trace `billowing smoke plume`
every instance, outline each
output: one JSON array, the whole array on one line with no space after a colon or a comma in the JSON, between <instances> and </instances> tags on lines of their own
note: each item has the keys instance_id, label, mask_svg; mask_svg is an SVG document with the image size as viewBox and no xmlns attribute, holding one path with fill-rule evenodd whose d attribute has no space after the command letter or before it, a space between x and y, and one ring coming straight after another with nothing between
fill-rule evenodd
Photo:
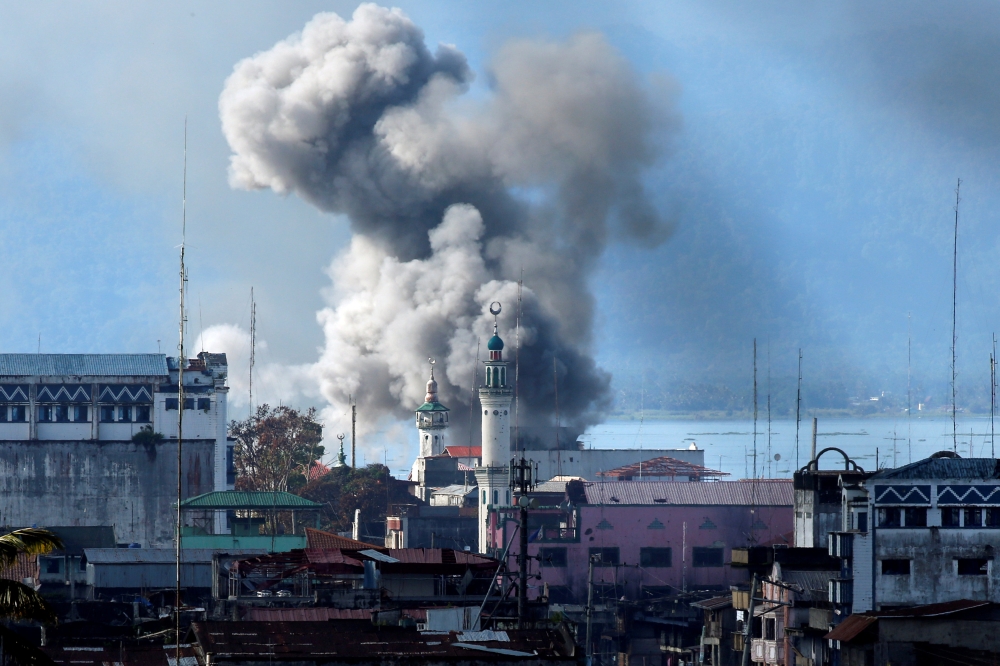
<instances>
[{"instance_id":1,"label":"billowing smoke plume","mask_svg":"<svg viewBox=\"0 0 1000 666\"><path fill-rule=\"evenodd\" d=\"M659 115L629 65L597 34L580 34L563 43L519 41L501 48L490 71L491 91L485 102L462 98L472 77L463 55L450 45L428 51L421 31L401 11L361 5L348 22L334 14L318 14L299 33L236 65L219 100L223 129L232 150L231 185L297 194L324 211L347 214L355 234L349 248L332 262L329 306L318 314L327 342L315 369L324 395L340 414L349 394L356 397L362 417L402 416L421 402L430 357L435 357L442 401L454 409L453 425L461 425L469 405L477 345L492 333L492 317L485 311L491 300L504 303L500 323L509 359L514 356L517 279L524 273L520 358L521 424L549 425L554 412L553 357L558 373L561 421L579 428L598 419L608 404L610 379L589 356L594 306L586 281L609 239L616 235L654 241L663 236L657 214L643 191L642 172L657 157L652 141Z\"/></svg>"}]
</instances>

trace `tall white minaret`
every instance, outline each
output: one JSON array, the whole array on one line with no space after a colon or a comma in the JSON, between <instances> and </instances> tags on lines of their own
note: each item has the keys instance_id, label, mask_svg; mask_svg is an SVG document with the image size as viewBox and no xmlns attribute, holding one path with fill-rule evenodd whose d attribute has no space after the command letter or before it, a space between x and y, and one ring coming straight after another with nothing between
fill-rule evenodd
<instances>
[{"instance_id":1,"label":"tall white minaret","mask_svg":"<svg viewBox=\"0 0 1000 666\"><path fill-rule=\"evenodd\" d=\"M489 506L509 506L511 501L508 474L511 438L510 432L510 413L513 391L508 382L507 363L503 361L502 354L504 344L498 333L495 319L494 333L488 343L489 359L485 363L485 384L479 388L480 407L483 411L482 424L482 452L481 465L475 468L475 474L480 492L479 503L479 552L485 554L501 545L490 542L489 517ZM500 312L500 303L492 303L489 311L496 317Z\"/></svg>"},{"instance_id":2,"label":"tall white minaret","mask_svg":"<svg viewBox=\"0 0 1000 666\"><path fill-rule=\"evenodd\" d=\"M445 446L445 438L449 424L448 415L449 409L438 401L438 385L433 375L434 359L429 359L431 367L429 379L426 386L425 402L416 411L416 425L419 431L420 451L419 456L423 458L443 454Z\"/></svg>"}]
</instances>

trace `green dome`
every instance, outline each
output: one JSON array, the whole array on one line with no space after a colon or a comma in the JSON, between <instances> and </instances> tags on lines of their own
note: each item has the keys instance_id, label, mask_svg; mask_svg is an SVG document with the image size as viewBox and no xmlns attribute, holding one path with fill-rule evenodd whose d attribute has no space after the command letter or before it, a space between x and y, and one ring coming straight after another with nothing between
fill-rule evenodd
<instances>
[{"instance_id":1,"label":"green dome","mask_svg":"<svg viewBox=\"0 0 1000 666\"><path fill-rule=\"evenodd\" d=\"M495 333L488 342L488 351L500 351L504 349L504 344L501 338Z\"/></svg>"}]
</instances>

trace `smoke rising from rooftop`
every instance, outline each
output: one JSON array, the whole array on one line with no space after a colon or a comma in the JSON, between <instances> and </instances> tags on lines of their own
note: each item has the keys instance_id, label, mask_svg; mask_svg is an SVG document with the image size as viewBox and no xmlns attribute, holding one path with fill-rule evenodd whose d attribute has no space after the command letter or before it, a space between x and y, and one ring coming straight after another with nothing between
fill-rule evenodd
<instances>
[{"instance_id":1,"label":"smoke rising from rooftop","mask_svg":"<svg viewBox=\"0 0 1000 666\"><path fill-rule=\"evenodd\" d=\"M521 424L549 425L554 411L553 357L558 371L561 419L578 428L598 420L608 405L610 376L595 365L590 353L594 303L586 282L608 242L616 237L658 242L666 230L643 188L643 172L659 156L655 138L670 126L671 113L653 103L642 81L599 34L579 34L563 42L515 41L499 49L490 72L490 91L484 101L463 98L473 77L463 55L453 46L425 47L422 31L400 11L365 4L348 21L332 13L318 14L300 32L237 64L219 99L223 130L231 148L230 182L233 187L297 194L325 212L346 214L355 235L349 247L331 262L328 305L317 314L327 341L313 372L333 413L340 414L349 396L356 396L363 419L404 416L422 400L429 356L437 359L441 400L454 410L453 428L467 422L477 341L488 339L493 324L486 305L496 299L505 305L499 323L512 361L518 277L524 275L520 370Z\"/></svg>"}]
</instances>

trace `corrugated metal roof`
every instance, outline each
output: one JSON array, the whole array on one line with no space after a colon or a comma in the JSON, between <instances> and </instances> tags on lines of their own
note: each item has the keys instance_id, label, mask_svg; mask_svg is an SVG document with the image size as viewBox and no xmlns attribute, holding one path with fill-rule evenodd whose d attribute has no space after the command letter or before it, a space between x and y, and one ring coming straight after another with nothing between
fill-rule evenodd
<instances>
[{"instance_id":1,"label":"corrugated metal roof","mask_svg":"<svg viewBox=\"0 0 1000 666\"><path fill-rule=\"evenodd\" d=\"M121 548L89 548L84 550L88 562L94 564L137 564L170 563L175 562L175 549ZM266 549L229 549L223 550L186 548L181 551L182 563L211 563L214 555L218 553L224 553L229 555L248 556L266 554Z\"/></svg>"},{"instance_id":2,"label":"corrugated metal roof","mask_svg":"<svg viewBox=\"0 0 1000 666\"><path fill-rule=\"evenodd\" d=\"M840 624L823 637L828 640L836 640L845 642L849 642L856 638L866 629L878 620L876 616L854 614L848 617Z\"/></svg>"},{"instance_id":3,"label":"corrugated metal roof","mask_svg":"<svg viewBox=\"0 0 1000 666\"><path fill-rule=\"evenodd\" d=\"M445 447L446 454L451 457L473 457L478 458L482 456L482 447L470 446L449 446Z\"/></svg>"},{"instance_id":4,"label":"corrugated metal roof","mask_svg":"<svg viewBox=\"0 0 1000 666\"><path fill-rule=\"evenodd\" d=\"M310 549L318 549L325 550L340 549L357 550L371 548L373 544L368 543L352 539L335 534L312 528L306 528L307 546Z\"/></svg>"},{"instance_id":5,"label":"corrugated metal roof","mask_svg":"<svg viewBox=\"0 0 1000 666\"><path fill-rule=\"evenodd\" d=\"M945 602L891 610L880 611L876 614L880 617L935 617L974 609L991 605L992 602L962 599Z\"/></svg>"},{"instance_id":6,"label":"corrugated metal roof","mask_svg":"<svg viewBox=\"0 0 1000 666\"><path fill-rule=\"evenodd\" d=\"M470 495L475 496L477 490L477 486L470 486L457 484L431 490L433 495L447 495L468 496Z\"/></svg>"},{"instance_id":7,"label":"corrugated metal roof","mask_svg":"<svg viewBox=\"0 0 1000 666\"><path fill-rule=\"evenodd\" d=\"M247 621L279 622L294 621L292 622L342 620L370 620L372 611L363 609L312 608L249 608L243 619Z\"/></svg>"},{"instance_id":8,"label":"corrugated metal roof","mask_svg":"<svg viewBox=\"0 0 1000 666\"><path fill-rule=\"evenodd\" d=\"M190 498L181 502L182 509L276 509L280 510L299 509L319 509L323 505L290 493L283 492L249 491L237 491L216 491Z\"/></svg>"},{"instance_id":9,"label":"corrugated metal roof","mask_svg":"<svg viewBox=\"0 0 1000 666\"><path fill-rule=\"evenodd\" d=\"M607 479L628 480L641 476L658 477L715 477L728 476L730 474L667 456L661 456L647 460L630 464L606 471L600 471L596 474Z\"/></svg>"},{"instance_id":10,"label":"corrugated metal roof","mask_svg":"<svg viewBox=\"0 0 1000 666\"><path fill-rule=\"evenodd\" d=\"M732 606L732 594L716 597L699 601L691 602L690 606L707 610L717 610L730 607Z\"/></svg>"},{"instance_id":11,"label":"corrugated metal roof","mask_svg":"<svg viewBox=\"0 0 1000 666\"><path fill-rule=\"evenodd\" d=\"M621 481L617 482L589 482L583 484L588 504L621 505L725 505L748 506L791 506L793 502L792 479L770 479L763 480L700 482Z\"/></svg>"},{"instance_id":12,"label":"corrugated metal roof","mask_svg":"<svg viewBox=\"0 0 1000 666\"><path fill-rule=\"evenodd\" d=\"M166 356L162 354L0 354L0 376L54 376L63 375L86 376L168 376Z\"/></svg>"},{"instance_id":13,"label":"corrugated metal roof","mask_svg":"<svg viewBox=\"0 0 1000 666\"><path fill-rule=\"evenodd\" d=\"M1000 461L992 458L957 458L944 457L940 458L929 458L894 469L880 471L871 478L876 480L891 479L993 479L1000 478Z\"/></svg>"}]
</instances>

